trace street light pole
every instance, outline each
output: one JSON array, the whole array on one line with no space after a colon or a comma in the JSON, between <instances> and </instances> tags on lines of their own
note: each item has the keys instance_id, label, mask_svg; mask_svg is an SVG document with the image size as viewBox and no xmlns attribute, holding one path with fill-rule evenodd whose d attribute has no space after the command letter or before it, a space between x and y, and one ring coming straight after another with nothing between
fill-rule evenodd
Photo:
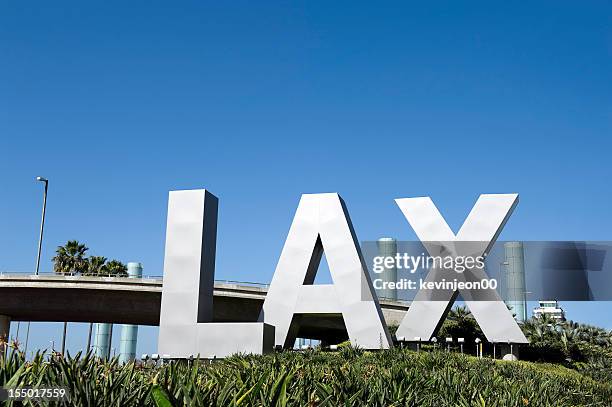
<instances>
[{"instance_id":1,"label":"street light pole","mask_svg":"<svg viewBox=\"0 0 612 407\"><path fill-rule=\"evenodd\" d=\"M40 261L42 246L44 227L46 211L46 207L48 187L48 181L45 177L37 176L36 181L44 183L43 202L42 215L41 220L39 240L38 247L36 265L36 269L35 274L39 275ZM24 351L24 355L25 355L27 359L27 350L29 337L30 325L30 321L28 321Z\"/></svg>"},{"instance_id":2,"label":"street light pole","mask_svg":"<svg viewBox=\"0 0 612 407\"><path fill-rule=\"evenodd\" d=\"M43 236L45 219L46 210L46 206L48 187L48 180L44 178L39 176L36 180L44 183L43 205L41 222L40 229L40 235L39 240L35 274L38 275L39 273L40 261L42 245Z\"/></svg>"},{"instance_id":3,"label":"street light pole","mask_svg":"<svg viewBox=\"0 0 612 407\"><path fill-rule=\"evenodd\" d=\"M63 357L65 353L66 343L67 325L67 322L64 322L63 333L62 340L62 344L61 353Z\"/></svg>"}]
</instances>

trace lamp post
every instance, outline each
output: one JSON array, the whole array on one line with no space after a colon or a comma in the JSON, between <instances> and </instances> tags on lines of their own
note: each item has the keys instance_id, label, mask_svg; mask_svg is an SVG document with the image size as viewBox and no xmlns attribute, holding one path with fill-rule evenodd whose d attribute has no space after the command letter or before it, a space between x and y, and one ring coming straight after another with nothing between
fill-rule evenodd
<instances>
[{"instance_id":1,"label":"lamp post","mask_svg":"<svg viewBox=\"0 0 612 407\"><path fill-rule=\"evenodd\" d=\"M476 338L475 340L476 346L476 355L479 359L481 357L480 350L480 345L481 341L480 338Z\"/></svg>"},{"instance_id":2,"label":"lamp post","mask_svg":"<svg viewBox=\"0 0 612 407\"><path fill-rule=\"evenodd\" d=\"M43 235L44 229L46 210L47 195L48 189L48 181L45 177L37 176L36 181L44 183L43 200L42 215L41 219L39 240L38 247L36 265L35 275L39 274L41 252L42 248ZM26 333L26 339L24 349L24 354L27 358L27 350L29 337L30 325L30 321L28 321Z\"/></svg>"},{"instance_id":3,"label":"lamp post","mask_svg":"<svg viewBox=\"0 0 612 407\"><path fill-rule=\"evenodd\" d=\"M417 343L417 353L421 352L420 351L420 347L421 337L415 337L414 339Z\"/></svg>"},{"instance_id":4,"label":"lamp post","mask_svg":"<svg viewBox=\"0 0 612 407\"><path fill-rule=\"evenodd\" d=\"M63 328L62 344L61 351L62 357L65 353L66 343L67 327L67 323L65 320Z\"/></svg>"},{"instance_id":5,"label":"lamp post","mask_svg":"<svg viewBox=\"0 0 612 407\"><path fill-rule=\"evenodd\" d=\"M524 309L523 322L524 322L528 319L527 316L527 295L529 294L533 294L533 292L529 291L523 291L523 297Z\"/></svg>"},{"instance_id":6,"label":"lamp post","mask_svg":"<svg viewBox=\"0 0 612 407\"><path fill-rule=\"evenodd\" d=\"M43 202L42 216L41 220L39 241L38 248L35 274L38 275L39 273L40 261L42 245L43 236L45 219L46 210L46 206L48 187L48 180L42 177L38 176L36 179L36 181L44 183Z\"/></svg>"},{"instance_id":7,"label":"lamp post","mask_svg":"<svg viewBox=\"0 0 612 407\"><path fill-rule=\"evenodd\" d=\"M453 341L453 338L452 337L448 337L446 338L447 348L447 352L450 352L450 346Z\"/></svg>"},{"instance_id":8,"label":"lamp post","mask_svg":"<svg viewBox=\"0 0 612 407\"><path fill-rule=\"evenodd\" d=\"M505 301L507 300L506 295L506 289L507 277L503 270L505 267L507 272L507 267L511 264L507 261L503 261L499 263L499 273L500 285L499 289L503 300Z\"/></svg>"},{"instance_id":9,"label":"lamp post","mask_svg":"<svg viewBox=\"0 0 612 407\"><path fill-rule=\"evenodd\" d=\"M436 350L437 337L436 339L436 337L432 337L430 340L431 343L433 343L434 351Z\"/></svg>"},{"instance_id":10,"label":"lamp post","mask_svg":"<svg viewBox=\"0 0 612 407\"><path fill-rule=\"evenodd\" d=\"M460 351L462 355L463 353L463 344L465 340L464 338L458 338L458 342L460 345Z\"/></svg>"}]
</instances>

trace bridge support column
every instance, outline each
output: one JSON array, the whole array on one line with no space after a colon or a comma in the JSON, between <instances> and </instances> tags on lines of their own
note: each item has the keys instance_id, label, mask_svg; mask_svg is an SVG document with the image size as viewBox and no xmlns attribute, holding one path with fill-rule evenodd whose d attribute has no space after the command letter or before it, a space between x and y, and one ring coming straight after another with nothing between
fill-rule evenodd
<instances>
[{"instance_id":1,"label":"bridge support column","mask_svg":"<svg viewBox=\"0 0 612 407\"><path fill-rule=\"evenodd\" d=\"M119 362L122 363L127 363L135 359L136 349L137 344L138 326L136 325L126 325L128 324L122 326ZM127 264L128 270L128 276L131 278L141 278L143 269L142 263L131 262Z\"/></svg>"},{"instance_id":2,"label":"bridge support column","mask_svg":"<svg viewBox=\"0 0 612 407\"><path fill-rule=\"evenodd\" d=\"M8 316L4 315L0 315L0 353L3 355L6 347L5 347L4 343L9 341L10 325L11 318Z\"/></svg>"}]
</instances>

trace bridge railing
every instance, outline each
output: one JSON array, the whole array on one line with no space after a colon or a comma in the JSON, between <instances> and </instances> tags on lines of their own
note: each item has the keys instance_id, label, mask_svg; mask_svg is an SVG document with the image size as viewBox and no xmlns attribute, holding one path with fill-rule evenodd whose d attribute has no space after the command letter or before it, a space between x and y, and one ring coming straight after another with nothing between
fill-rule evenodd
<instances>
[{"instance_id":1,"label":"bridge railing","mask_svg":"<svg viewBox=\"0 0 612 407\"><path fill-rule=\"evenodd\" d=\"M269 284L254 282L250 282L231 280L216 280L214 281L218 283L235 284L245 286L259 287L264 288L268 288Z\"/></svg>"},{"instance_id":2,"label":"bridge railing","mask_svg":"<svg viewBox=\"0 0 612 407\"><path fill-rule=\"evenodd\" d=\"M38 276L32 273L28 273L11 271L0 271L0 278L4 276L11 277L20 277L34 279L38 278L53 277L59 278L63 277L67 279L74 280L84 277L99 277L113 281L114 279L127 280L136 283L134 280L150 280L147 282L151 282L162 283L164 277L160 275L151 275L143 276L140 278L133 278L122 276L121 277L112 275L82 273L67 273L41 272ZM228 284L265 289L269 288L269 284L263 283L245 281L231 280L219 280L215 280L215 283ZM405 300L394 298L379 297L377 298L382 301L387 301L401 303L406 303Z\"/></svg>"},{"instance_id":3,"label":"bridge railing","mask_svg":"<svg viewBox=\"0 0 612 407\"><path fill-rule=\"evenodd\" d=\"M93 273L64 273L46 272L42 272L37 275L43 277L49 277L53 276L62 277L104 277L134 279L126 276L118 276L113 274ZM0 271L0 276L25 276L36 277L36 274L32 273L17 272L9 271ZM156 279L161 280L163 276L159 275L143 275L140 279Z\"/></svg>"},{"instance_id":4,"label":"bridge railing","mask_svg":"<svg viewBox=\"0 0 612 407\"><path fill-rule=\"evenodd\" d=\"M72 278L87 277L92 277L113 278L134 280L136 278L109 274L85 273L65 273L43 272L37 275L41 277L68 277ZM218 283L233 284L248 286L265 288L269 287L269 284L255 282L231 280L214 280ZM0 277L4 276L25 277L36 278L36 275L32 273L28 273L12 271L0 271ZM137 279L156 280L163 281L163 275L145 275Z\"/></svg>"}]
</instances>

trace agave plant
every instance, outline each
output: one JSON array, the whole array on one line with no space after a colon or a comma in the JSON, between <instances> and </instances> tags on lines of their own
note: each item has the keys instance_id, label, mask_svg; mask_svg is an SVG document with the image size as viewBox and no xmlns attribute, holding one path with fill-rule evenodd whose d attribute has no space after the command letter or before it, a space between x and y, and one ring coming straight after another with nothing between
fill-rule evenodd
<instances>
[{"instance_id":1,"label":"agave plant","mask_svg":"<svg viewBox=\"0 0 612 407\"><path fill-rule=\"evenodd\" d=\"M575 371L555 365L496 361L443 352L417 353L402 348L381 352L370 352L347 347L340 352L330 353L319 351L275 353L263 356L238 355L219 361L184 361L151 366L138 363L118 364L116 358L109 361L93 358L90 353L65 357L48 357L39 353L27 364L20 353L12 352L0 362L0 386L60 386L69 389L70 399L62 405L81 406L180 406L185 405L238 406L423 406L427 407L464 406L608 406L612 396L612 387L608 377L600 380L586 377Z\"/></svg>"}]
</instances>

